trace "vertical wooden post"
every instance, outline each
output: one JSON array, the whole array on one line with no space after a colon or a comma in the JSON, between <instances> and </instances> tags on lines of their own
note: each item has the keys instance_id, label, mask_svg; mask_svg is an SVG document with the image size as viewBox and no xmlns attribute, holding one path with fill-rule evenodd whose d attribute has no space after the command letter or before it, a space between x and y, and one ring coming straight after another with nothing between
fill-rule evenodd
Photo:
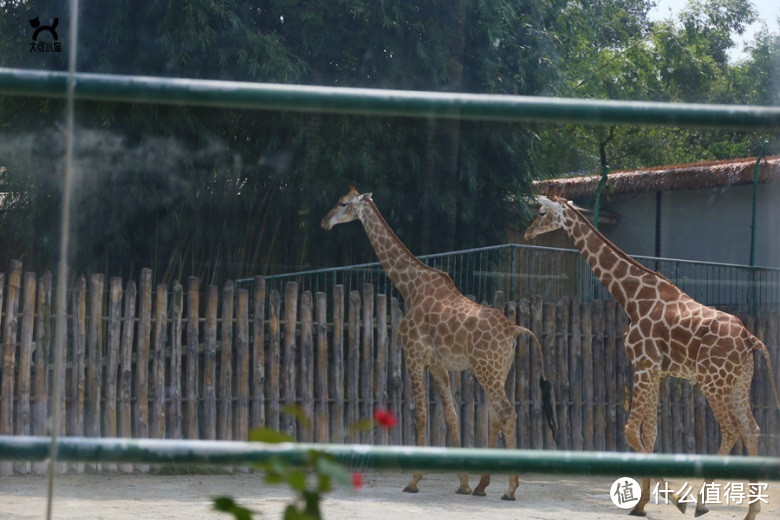
<instances>
[{"instance_id":1,"label":"vertical wooden post","mask_svg":"<svg viewBox=\"0 0 780 520\"><path fill-rule=\"evenodd\" d=\"M373 388L374 342L373 328L374 320L374 288L372 284L364 283L362 289L362 349L360 371L360 420L371 419L372 415L373 398L372 393ZM373 435L371 431L363 431L360 437L363 443L370 443Z\"/></svg>"},{"instance_id":2,"label":"vertical wooden post","mask_svg":"<svg viewBox=\"0 0 780 520\"><path fill-rule=\"evenodd\" d=\"M206 303L204 333L205 352L203 374L203 425L202 429L204 438L210 440L218 439L217 422L217 406L216 387L217 375L216 366L217 322L219 295L217 285L208 285L206 292Z\"/></svg>"},{"instance_id":3,"label":"vertical wooden post","mask_svg":"<svg viewBox=\"0 0 780 520\"><path fill-rule=\"evenodd\" d=\"M557 391L558 371L557 363L552 362L557 359L557 353L555 333L557 329L556 322L556 304L552 303L543 303L543 334L540 339L542 343L543 349L544 362L546 373L553 386ZM544 446L545 449L552 449L555 445L551 430L547 427L543 417L542 420L545 424L543 432ZM555 410L557 414L559 410Z\"/></svg>"},{"instance_id":4,"label":"vertical wooden post","mask_svg":"<svg viewBox=\"0 0 780 520\"><path fill-rule=\"evenodd\" d=\"M514 362L518 354L519 348L524 338L522 336L515 339L513 346L513 361L510 365L510 367L505 384L505 388L509 401L518 415L518 407L519 403L515 400L517 379L517 374ZM509 301L505 303L505 314L511 323L516 324L518 319L517 308L517 303L513 301ZM519 447L519 432L516 431L516 440ZM460 377L450 378L460 381ZM455 401L457 410L459 401Z\"/></svg>"},{"instance_id":5,"label":"vertical wooden post","mask_svg":"<svg viewBox=\"0 0 780 520\"><path fill-rule=\"evenodd\" d=\"M544 431L545 429L541 406L541 395L538 383L540 376L539 364L546 361L543 359L538 359L539 355L534 349L530 349L528 358L529 390L528 398L531 405L530 412L531 434L530 438L531 444L531 449L540 449L544 447ZM541 342L543 337L543 302L541 296L534 296L531 301L530 312L530 328Z\"/></svg>"},{"instance_id":6,"label":"vertical wooden post","mask_svg":"<svg viewBox=\"0 0 780 520\"><path fill-rule=\"evenodd\" d=\"M84 432L85 369L86 287L86 278L82 275L78 279L72 293L72 325L73 347L71 362L72 388L71 419L71 430L69 434L73 436L83 436ZM84 463L75 463L73 467L76 473L84 473Z\"/></svg>"},{"instance_id":7,"label":"vertical wooden post","mask_svg":"<svg viewBox=\"0 0 780 520\"><path fill-rule=\"evenodd\" d=\"M5 339L6 327L2 325L2 335L3 339L0 345L0 386L0 434L11 435L12 431L8 430L9 426L8 423L13 412L13 396L5 391L7 385L6 378L10 370L6 365L8 361L6 353L7 352ZM13 471L13 465L4 461L0 461L0 476L10 475ZM5 274L0 272L0 319L2 316L2 312L5 283ZM6 322L9 318L6 311ZM11 380L11 388L14 382ZM63 416L65 410L63 406Z\"/></svg>"},{"instance_id":8,"label":"vertical wooden post","mask_svg":"<svg viewBox=\"0 0 780 520\"><path fill-rule=\"evenodd\" d=\"M625 345L623 339L624 333L628 327L629 319L622 307L617 306L616 328L617 344L615 358L616 356L616 383L617 387L616 404L616 451L625 451L630 449L625 441L624 428L627 421L627 416L630 405L631 365L625 354Z\"/></svg>"},{"instance_id":9,"label":"vertical wooden post","mask_svg":"<svg viewBox=\"0 0 780 520\"><path fill-rule=\"evenodd\" d=\"M603 367L605 367L604 344L604 334L605 320L604 301L595 300L592 305L592 328L593 340L592 344L593 354L593 370L594 374L602 373ZM606 433L605 410L605 384L604 377L598 377L597 374L594 378L594 450L602 451L606 449L605 437Z\"/></svg>"},{"instance_id":10,"label":"vertical wooden post","mask_svg":"<svg viewBox=\"0 0 780 520\"><path fill-rule=\"evenodd\" d=\"M332 367L331 388L331 394L333 398L333 408L330 415L332 419L330 435L332 439L338 439L343 443L344 421L345 416L344 401L344 304L345 298L343 285L334 285L333 290L333 347L331 362Z\"/></svg>"},{"instance_id":11,"label":"vertical wooden post","mask_svg":"<svg viewBox=\"0 0 780 520\"><path fill-rule=\"evenodd\" d=\"M297 380L295 372L296 360L296 334L298 299L298 284L294 282L286 282L285 287L284 312L284 336L283 369L284 376L281 380L281 391L285 406L296 406L296 388ZM297 439L296 430L296 421L293 415L286 413L281 417L281 428L283 432L292 437Z\"/></svg>"},{"instance_id":12,"label":"vertical wooden post","mask_svg":"<svg viewBox=\"0 0 780 520\"><path fill-rule=\"evenodd\" d=\"M187 354L186 377L186 406L185 410L186 430L187 439L199 439L198 414L198 407L199 393L198 389L199 355L199 290L200 280L196 277L189 277L187 295Z\"/></svg>"},{"instance_id":13,"label":"vertical wooden post","mask_svg":"<svg viewBox=\"0 0 780 520\"><path fill-rule=\"evenodd\" d=\"M168 422L167 426L168 436L174 439L182 439L182 363L182 341L183 295L183 287L178 281L174 279L172 294L173 298L172 305L171 338L171 348L168 392L170 400L167 415Z\"/></svg>"},{"instance_id":14,"label":"vertical wooden post","mask_svg":"<svg viewBox=\"0 0 780 520\"><path fill-rule=\"evenodd\" d=\"M50 433L47 423L48 409L48 391L49 387L48 380L51 345L51 299L52 277L50 272L46 271L40 278L39 282L35 331L36 340L35 351L35 367L34 396L32 413L33 419L33 435L43 436ZM44 462L33 463L33 471L40 474L46 472L48 465Z\"/></svg>"},{"instance_id":15,"label":"vertical wooden post","mask_svg":"<svg viewBox=\"0 0 780 520\"><path fill-rule=\"evenodd\" d=\"M593 339L592 328L593 322L592 313L592 304L586 303L581 306L582 348L583 402L583 430L584 434L583 445L584 450L594 451L594 389L593 385L594 377L598 377L594 363L593 352Z\"/></svg>"},{"instance_id":16,"label":"vertical wooden post","mask_svg":"<svg viewBox=\"0 0 780 520\"><path fill-rule=\"evenodd\" d=\"M102 274L94 273L89 276L89 289L90 295L87 337L86 393L85 435L89 437L100 437L100 415L102 376L102 346L103 342L102 319L104 278ZM88 468L93 470L97 469L96 464L89 464Z\"/></svg>"},{"instance_id":17,"label":"vertical wooden post","mask_svg":"<svg viewBox=\"0 0 780 520\"><path fill-rule=\"evenodd\" d=\"M516 349L515 366L516 381L515 392L515 400L517 408L517 425L518 429L517 438L518 449L531 449L531 435L530 402L529 379L531 362L529 351L532 347L532 339L527 335L522 335L517 338L518 344ZM530 328L530 308L528 300L522 299L518 304L518 324L527 328Z\"/></svg>"},{"instance_id":18,"label":"vertical wooden post","mask_svg":"<svg viewBox=\"0 0 780 520\"><path fill-rule=\"evenodd\" d=\"M269 347L267 359L267 364L266 394L269 398L269 405L266 415L269 427L278 430L280 427L280 364L281 358L280 349L280 330L281 298L278 289L274 289L270 292L269 299Z\"/></svg>"},{"instance_id":19,"label":"vertical wooden post","mask_svg":"<svg viewBox=\"0 0 780 520\"><path fill-rule=\"evenodd\" d=\"M659 402L660 408L659 425L659 435L660 443L659 451L663 453L673 453L672 428L672 406L670 402L670 394L669 377L665 377L661 379L659 387ZM628 384L629 390L633 383L630 379Z\"/></svg>"},{"instance_id":20,"label":"vertical wooden post","mask_svg":"<svg viewBox=\"0 0 780 520\"><path fill-rule=\"evenodd\" d=\"M6 312L3 327L4 334L2 346L2 360L3 366L0 384L0 435L13 435L13 423L15 356L17 329L18 298L21 282L22 263L17 260L12 260L7 293ZM13 463L2 461L0 465L0 476L12 474L13 469Z\"/></svg>"},{"instance_id":21,"label":"vertical wooden post","mask_svg":"<svg viewBox=\"0 0 780 520\"><path fill-rule=\"evenodd\" d=\"M16 421L16 435L31 435L30 391L31 387L33 345L33 333L35 306L36 275L32 272L27 272L24 277L23 306L19 352L17 393L18 397ZM31 466L29 462L18 462L13 465L17 473L29 473Z\"/></svg>"},{"instance_id":22,"label":"vertical wooden post","mask_svg":"<svg viewBox=\"0 0 780 520\"><path fill-rule=\"evenodd\" d=\"M299 365L300 375L298 382L298 392L301 402L301 412L313 426L314 414L314 373L313 310L312 292L306 290L302 295L300 303L300 361ZM313 430L305 425L299 425L299 439L304 442L313 442Z\"/></svg>"},{"instance_id":23,"label":"vertical wooden post","mask_svg":"<svg viewBox=\"0 0 780 520\"><path fill-rule=\"evenodd\" d=\"M388 394L387 390L388 362L387 306L387 297L383 294L376 295L376 357L374 373L374 385L373 392L377 409L388 410ZM385 445L389 444L389 430L381 427L376 430L377 434L374 440L380 445Z\"/></svg>"},{"instance_id":24,"label":"vertical wooden post","mask_svg":"<svg viewBox=\"0 0 780 520\"><path fill-rule=\"evenodd\" d=\"M330 439L328 429L329 415L328 405L329 401L328 382L328 372L329 368L328 353L327 295L323 292L317 292L315 301L316 327L317 331L315 368L314 375L314 383L316 395L314 418L314 442L328 443Z\"/></svg>"},{"instance_id":25,"label":"vertical wooden post","mask_svg":"<svg viewBox=\"0 0 780 520\"><path fill-rule=\"evenodd\" d=\"M265 379L265 309L266 282L264 277L257 275L254 279L253 290L252 367L252 401L250 420L250 427L255 428L266 424L264 383Z\"/></svg>"},{"instance_id":26,"label":"vertical wooden post","mask_svg":"<svg viewBox=\"0 0 780 520\"><path fill-rule=\"evenodd\" d=\"M120 346L120 375L119 382L120 400L119 404L120 420L118 426L118 433L120 437L128 438L132 436L132 394L131 390L132 378L132 350L134 334L137 295L136 282L131 280L127 286L124 301L124 323ZM123 464L119 468L123 473L133 472L133 464Z\"/></svg>"},{"instance_id":27,"label":"vertical wooden post","mask_svg":"<svg viewBox=\"0 0 780 520\"><path fill-rule=\"evenodd\" d=\"M149 438L149 387L148 383L149 375L150 342L151 330L152 298L152 274L150 269L146 268L141 270L140 286L140 316L138 326L136 365L135 406L135 437L140 438Z\"/></svg>"},{"instance_id":28,"label":"vertical wooden post","mask_svg":"<svg viewBox=\"0 0 780 520\"><path fill-rule=\"evenodd\" d=\"M775 371L775 381L780 380L780 360L777 359L780 352L780 346L779 342L780 334L780 316L777 311L770 311L768 321L768 330L769 334L765 343L769 351L770 357L773 361L773 367ZM772 389L765 385L765 421L764 423L766 431L771 431L776 432L778 428L778 419L777 415L774 411L775 404ZM780 448L779 443L764 443L764 455L767 456L777 457L780 453ZM713 423L710 438L717 438L717 426L713 418ZM769 371L769 367L766 364L765 360L762 360L759 371ZM769 379L765 375L764 379Z\"/></svg>"},{"instance_id":29,"label":"vertical wooden post","mask_svg":"<svg viewBox=\"0 0 780 520\"><path fill-rule=\"evenodd\" d=\"M475 408L476 404L475 399L475 389L476 381L472 371L468 370L461 373L461 384L463 399L461 424L463 425L461 436L461 443L463 447L475 447L476 443ZM407 415L404 425L405 432L407 428L407 422L411 425L414 421L414 415ZM413 395L409 392L405 397L408 401L413 399Z\"/></svg>"},{"instance_id":30,"label":"vertical wooden post","mask_svg":"<svg viewBox=\"0 0 780 520\"><path fill-rule=\"evenodd\" d=\"M571 397L568 361L569 350L567 329L570 317L570 298L564 298L556 304L555 313L556 322L555 331L556 352L553 361L554 368L550 377L554 377L553 384L556 389L557 408L558 412L559 440L558 449L570 449L571 445L570 408Z\"/></svg>"},{"instance_id":31,"label":"vertical wooden post","mask_svg":"<svg viewBox=\"0 0 780 520\"><path fill-rule=\"evenodd\" d=\"M220 332L221 345L219 375L220 401L218 419L218 438L225 440L232 440L232 418L233 396L232 392L233 378L233 332L234 298L234 283L229 279L223 287L222 300L222 316Z\"/></svg>"},{"instance_id":32,"label":"vertical wooden post","mask_svg":"<svg viewBox=\"0 0 780 520\"><path fill-rule=\"evenodd\" d=\"M397 298L391 296L390 303L390 331L389 364L388 370L389 374L389 384L388 391L389 407L395 414L398 420L398 424L390 431L390 443L394 445L403 445L403 426L405 421L411 421L413 418L406 418L402 412L403 408L403 373L404 369L403 365L402 350L398 333L398 328L401 318L400 304Z\"/></svg>"},{"instance_id":33,"label":"vertical wooden post","mask_svg":"<svg viewBox=\"0 0 780 520\"><path fill-rule=\"evenodd\" d=\"M605 302L605 323L606 331L605 354L605 400L604 400L606 408L605 415L606 422L605 429L606 434L605 439L607 451L615 451L616 447L616 407L618 402L616 384L617 373L616 356L616 311L618 307L615 300L611 299Z\"/></svg>"},{"instance_id":34,"label":"vertical wooden post","mask_svg":"<svg viewBox=\"0 0 780 520\"><path fill-rule=\"evenodd\" d=\"M149 394L149 383L151 340L152 298L152 270L144 267L141 271L139 287L140 293L140 303L137 342L135 399L135 437L140 438L148 438L150 433ZM148 471L148 465L140 464L135 467L140 471Z\"/></svg>"},{"instance_id":35,"label":"vertical wooden post","mask_svg":"<svg viewBox=\"0 0 780 520\"><path fill-rule=\"evenodd\" d=\"M245 289L237 289L236 320L236 408L234 416L234 439L242 441L247 440L249 431L249 374L250 370L249 357L249 292Z\"/></svg>"},{"instance_id":36,"label":"vertical wooden post","mask_svg":"<svg viewBox=\"0 0 780 520\"><path fill-rule=\"evenodd\" d=\"M150 436L154 438L163 438L165 434L165 394L167 386L165 378L166 371L165 360L165 348L167 332L168 310L168 289L167 284L157 284L156 289L156 302L154 332L154 344L152 366L151 396L152 400L150 424L151 428Z\"/></svg>"},{"instance_id":37,"label":"vertical wooden post","mask_svg":"<svg viewBox=\"0 0 780 520\"><path fill-rule=\"evenodd\" d=\"M348 341L347 364L347 378L346 382L347 392L347 425L355 425L360 419L359 399L360 341L359 322L361 298L359 292L355 291L350 291L349 298L348 321ZM359 439L352 438L349 442L355 442Z\"/></svg>"},{"instance_id":38,"label":"vertical wooden post","mask_svg":"<svg viewBox=\"0 0 780 520\"><path fill-rule=\"evenodd\" d=\"M583 365L581 319L581 309L579 301L572 299L570 303L570 324L569 328L570 340L568 349L569 379L570 398L572 402L570 427L572 432L570 449L578 451L583 450Z\"/></svg>"},{"instance_id":39,"label":"vertical wooden post","mask_svg":"<svg viewBox=\"0 0 780 520\"><path fill-rule=\"evenodd\" d=\"M118 277L111 277L109 285L109 303L108 338L107 353L108 357L106 371L106 387L103 411L103 434L108 437L116 437L118 432L117 421L117 386L120 355L121 332L122 280ZM116 471L117 464L105 464L104 468L108 471Z\"/></svg>"}]
</instances>

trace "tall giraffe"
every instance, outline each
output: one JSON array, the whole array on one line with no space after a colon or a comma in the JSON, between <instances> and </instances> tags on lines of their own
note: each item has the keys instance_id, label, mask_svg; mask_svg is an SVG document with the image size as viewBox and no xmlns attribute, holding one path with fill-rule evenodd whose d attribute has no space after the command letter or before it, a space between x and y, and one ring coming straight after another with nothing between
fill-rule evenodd
<instances>
[{"instance_id":1,"label":"tall giraffe","mask_svg":"<svg viewBox=\"0 0 780 520\"><path fill-rule=\"evenodd\" d=\"M740 436L749 455L757 455L759 428L751 412L749 391L754 369L753 350L760 352L768 365L771 385L779 409L780 403L768 350L764 344L747 330L739 319L729 314L698 303L664 277L638 263L604 237L569 201L552 195L538 198L541 207L538 215L524 235L527 240L556 229L563 228L597 276L629 316L630 323L624 337L625 350L634 370L631 410L625 428L626 441L636 452L652 453L657 433L657 412L660 378L666 375L685 379L700 386L710 405L721 430L722 439L718 454L727 455ZM650 498L650 479L642 479L642 498L630 513L637 516L645 516L644 508ZM750 505L746 520L753 519L760 510L760 500ZM701 501L697 501L696 517L708 511ZM677 504L684 513L684 504Z\"/></svg>"},{"instance_id":2,"label":"tall giraffe","mask_svg":"<svg viewBox=\"0 0 780 520\"><path fill-rule=\"evenodd\" d=\"M445 420L455 446L461 446L460 432L447 371L462 371L470 368L486 394L491 413L489 421L489 446L495 447L501 429L507 449L516 449L516 413L506 394L505 382L515 356L515 337L524 334L530 335L542 359L541 345L530 330L512 323L499 310L475 303L461 294L447 274L424 264L410 252L389 227L371 198L371 193L360 194L353 186L323 219L320 225L327 230L338 224L360 220L375 252L387 275L404 299L406 312L398 328L414 393L417 445L425 445L425 432L427 420L427 407L423 370L428 369L442 398ZM542 365L541 386L543 398L543 408L548 422L555 435L555 426L551 398L551 386L545 377ZM515 501L515 491L520 482L516 474L509 477L509 486L502 499ZM483 475L472 494L483 497L490 480L490 475ZM416 471L404 491L416 493L423 473ZM459 474L460 484L455 493L471 494L467 474Z\"/></svg>"}]
</instances>

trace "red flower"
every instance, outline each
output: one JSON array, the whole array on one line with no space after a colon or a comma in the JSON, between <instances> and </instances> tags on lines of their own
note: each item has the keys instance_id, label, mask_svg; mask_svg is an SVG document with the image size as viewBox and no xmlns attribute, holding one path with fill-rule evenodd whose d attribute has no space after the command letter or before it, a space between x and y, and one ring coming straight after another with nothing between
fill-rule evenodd
<instances>
[{"instance_id":1,"label":"red flower","mask_svg":"<svg viewBox=\"0 0 780 520\"><path fill-rule=\"evenodd\" d=\"M385 428L390 428L397 424L397 420L395 416L392 411L387 410L377 409L374 413L374 418L377 423L381 426Z\"/></svg>"},{"instance_id":2,"label":"red flower","mask_svg":"<svg viewBox=\"0 0 780 520\"><path fill-rule=\"evenodd\" d=\"M363 477L361 473L359 472L353 472L352 475L352 482L353 488L357 490L360 489L363 485Z\"/></svg>"}]
</instances>

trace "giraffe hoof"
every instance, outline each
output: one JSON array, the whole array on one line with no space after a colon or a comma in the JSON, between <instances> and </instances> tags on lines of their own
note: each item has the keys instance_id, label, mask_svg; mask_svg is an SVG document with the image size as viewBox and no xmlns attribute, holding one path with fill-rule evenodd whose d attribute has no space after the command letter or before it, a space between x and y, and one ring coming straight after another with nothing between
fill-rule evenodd
<instances>
[{"instance_id":1,"label":"giraffe hoof","mask_svg":"<svg viewBox=\"0 0 780 520\"><path fill-rule=\"evenodd\" d=\"M515 498L517 497L506 494L504 494L501 498L501 500L514 501L517 499Z\"/></svg>"},{"instance_id":2,"label":"giraffe hoof","mask_svg":"<svg viewBox=\"0 0 780 520\"><path fill-rule=\"evenodd\" d=\"M468 487L461 487L456 490L456 494L467 495L471 494L472 490Z\"/></svg>"},{"instance_id":3,"label":"giraffe hoof","mask_svg":"<svg viewBox=\"0 0 780 520\"><path fill-rule=\"evenodd\" d=\"M410 493L417 493L420 491L419 490L416 486L414 487L410 485L407 485L403 490L403 492Z\"/></svg>"},{"instance_id":4,"label":"giraffe hoof","mask_svg":"<svg viewBox=\"0 0 780 520\"><path fill-rule=\"evenodd\" d=\"M680 502L678 501L674 503L678 510L683 514L685 514L687 509L687 503L685 502ZM699 513L697 508L697 512L696 516L698 516L707 512L708 510L702 511L704 512Z\"/></svg>"},{"instance_id":5,"label":"giraffe hoof","mask_svg":"<svg viewBox=\"0 0 780 520\"><path fill-rule=\"evenodd\" d=\"M644 517L648 515L647 514L645 510L640 510L632 509L629 513L630 516Z\"/></svg>"},{"instance_id":6,"label":"giraffe hoof","mask_svg":"<svg viewBox=\"0 0 780 520\"><path fill-rule=\"evenodd\" d=\"M695 517L698 517L705 514L709 512L709 509L705 507L697 507L694 514Z\"/></svg>"},{"instance_id":7,"label":"giraffe hoof","mask_svg":"<svg viewBox=\"0 0 780 520\"><path fill-rule=\"evenodd\" d=\"M487 494L483 491L477 490L476 489L472 492L472 496L484 497Z\"/></svg>"}]
</instances>

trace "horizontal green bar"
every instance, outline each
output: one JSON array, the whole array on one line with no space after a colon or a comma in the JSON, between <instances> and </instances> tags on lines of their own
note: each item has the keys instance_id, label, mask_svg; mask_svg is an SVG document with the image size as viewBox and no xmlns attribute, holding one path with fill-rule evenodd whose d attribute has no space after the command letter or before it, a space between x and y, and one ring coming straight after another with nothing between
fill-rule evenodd
<instances>
[{"instance_id":1,"label":"horizontal green bar","mask_svg":"<svg viewBox=\"0 0 780 520\"><path fill-rule=\"evenodd\" d=\"M76 73L74 91L77 100L113 101L139 103L155 103L233 108L414 117L433 117L486 120L682 126L756 130L775 130L780 128L780 107L662 103L500 95L452 93L272 84L172 78ZM67 73L36 70L0 68L0 95L66 97Z\"/></svg>"},{"instance_id":2,"label":"horizontal green bar","mask_svg":"<svg viewBox=\"0 0 780 520\"><path fill-rule=\"evenodd\" d=\"M293 464L303 464L310 449L330 454L344 464L373 469L431 470L457 472L580 474L596 475L728 478L780 480L780 458L756 457L684 455L488 449L283 443L273 444L240 442L60 437L58 441L58 460L69 462L105 462L130 463L241 465L266 461L271 457L279 457ZM50 439L46 437L14 436L0 436L0 460L41 461L49 456Z\"/></svg>"}]
</instances>

